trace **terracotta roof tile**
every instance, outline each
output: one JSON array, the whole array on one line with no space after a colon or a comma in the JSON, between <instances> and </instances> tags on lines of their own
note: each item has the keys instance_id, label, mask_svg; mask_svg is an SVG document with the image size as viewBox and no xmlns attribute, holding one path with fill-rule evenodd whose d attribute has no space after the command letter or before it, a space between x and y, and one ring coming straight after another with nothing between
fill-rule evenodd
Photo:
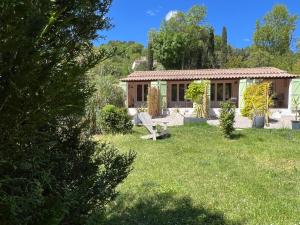
<instances>
[{"instance_id":1,"label":"terracotta roof tile","mask_svg":"<svg viewBox=\"0 0 300 225\"><path fill-rule=\"evenodd\" d=\"M122 79L122 81L140 81L163 80L188 80L211 79L232 79L255 78L293 78L298 76L294 74L289 74L288 72L272 67L262 67L260 68L245 68L223 69L209 69L187 70L176 70L154 71L136 71L131 74L126 78Z\"/></svg>"}]
</instances>

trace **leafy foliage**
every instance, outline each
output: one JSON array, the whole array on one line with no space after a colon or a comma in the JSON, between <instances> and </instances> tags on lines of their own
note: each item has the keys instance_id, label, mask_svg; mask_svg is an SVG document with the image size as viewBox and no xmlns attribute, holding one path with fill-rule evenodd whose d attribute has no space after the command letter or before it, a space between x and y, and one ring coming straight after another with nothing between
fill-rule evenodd
<instances>
[{"instance_id":1,"label":"leafy foliage","mask_svg":"<svg viewBox=\"0 0 300 225\"><path fill-rule=\"evenodd\" d=\"M160 115L160 96L159 91L158 89L154 87L150 87L149 90L147 102L148 108L148 112L151 116L155 117Z\"/></svg>"},{"instance_id":2,"label":"leafy foliage","mask_svg":"<svg viewBox=\"0 0 300 225\"><path fill-rule=\"evenodd\" d=\"M220 125L223 135L227 138L231 138L234 131L235 113L235 105L231 102L227 101L229 102L222 102L221 104L220 121Z\"/></svg>"},{"instance_id":3,"label":"leafy foliage","mask_svg":"<svg viewBox=\"0 0 300 225\"><path fill-rule=\"evenodd\" d=\"M254 40L255 46L270 53L282 55L290 51L291 42L293 33L296 27L296 23L298 16L294 15L289 15L287 8L283 5L275 5L272 10L272 11L267 14L264 18L263 25L258 21L256 25L256 30L254 34Z\"/></svg>"},{"instance_id":4,"label":"leafy foliage","mask_svg":"<svg viewBox=\"0 0 300 225\"><path fill-rule=\"evenodd\" d=\"M153 38L153 48L156 59L167 69L178 69L201 68L210 68L214 62L213 58L214 56L214 36L213 29L205 25L201 25L206 15L206 8L203 6L193 6L187 13L179 12L177 13L167 21L164 21L159 32L154 33Z\"/></svg>"},{"instance_id":5,"label":"leafy foliage","mask_svg":"<svg viewBox=\"0 0 300 225\"><path fill-rule=\"evenodd\" d=\"M241 111L242 115L248 117L252 118L254 115L261 114L266 115L266 117L268 117L269 111L269 106L270 108L273 104L272 96L270 92L271 84L270 82L261 82L263 83L259 83L253 84L247 87L243 95L244 102L244 106Z\"/></svg>"},{"instance_id":6,"label":"leafy foliage","mask_svg":"<svg viewBox=\"0 0 300 225\"><path fill-rule=\"evenodd\" d=\"M107 106L103 107L100 113L98 121L100 129L102 133L110 133L114 134L119 133L124 133L122 134L128 133L132 131L133 123L132 125L131 119L127 112L128 111L124 108L119 108L113 105L105 105Z\"/></svg>"},{"instance_id":7,"label":"leafy foliage","mask_svg":"<svg viewBox=\"0 0 300 225\"><path fill-rule=\"evenodd\" d=\"M100 62L93 68L93 72L99 76L106 76L110 75L116 78L121 78L126 76L132 72L132 65L135 60L140 58L145 55L145 50L142 44L137 43L132 41L127 42L117 41L110 41L110 42L101 46L96 49L104 50L112 55L105 60Z\"/></svg>"},{"instance_id":8,"label":"leafy foliage","mask_svg":"<svg viewBox=\"0 0 300 225\"><path fill-rule=\"evenodd\" d=\"M100 110L106 105L110 104L114 105L118 107L124 107L125 98L125 94L121 87L117 84L118 80L111 76L99 76L98 74L94 74L93 70L89 72L91 77L90 82L95 89L95 91L89 100L86 109L86 118L89 123L89 129L92 134L98 133L100 132L100 128L97 123L97 118L100 114Z\"/></svg>"},{"instance_id":9,"label":"leafy foliage","mask_svg":"<svg viewBox=\"0 0 300 225\"><path fill-rule=\"evenodd\" d=\"M207 118L208 114L208 94L207 96L208 88L208 83L204 81L200 83L198 83L194 82L189 85L188 88L185 93L185 99L190 100L194 103L196 114L196 115L199 119L199 117Z\"/></svg>"},{"instance_id":10,"label":"leafy foliage","mask_svg":"<svg viewBox=\"0 0 300 225\"><path fill-rule=\"evenodd\" d=\"M92 46L92 40L97 37L97 31L110 28L109 19L106 15L111 4L111 0L52 1L54 0L36 1L13 0L0 2L0 119L0 171L1 175L0 186L0 224L14 225L45 224L55 224L74 225L85 224L91 214L103 208L116 194L115 188L129 173L135 154L119 154L116 149L100 146L97 152L97 157L93 159L97 147L96 143L92 142L86 130L86 124L81 120L85 113L85 106L92 93L92 89L86 76L86 72L107 55L104 49L95 51Z\"/></svg>"}]
</instances>

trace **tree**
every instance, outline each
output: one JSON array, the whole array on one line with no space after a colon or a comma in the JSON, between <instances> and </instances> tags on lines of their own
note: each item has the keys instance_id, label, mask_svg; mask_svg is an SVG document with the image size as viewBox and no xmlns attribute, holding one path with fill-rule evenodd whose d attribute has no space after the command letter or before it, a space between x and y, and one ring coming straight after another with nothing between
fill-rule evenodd
<instances>
[{"instance_id":1,"label":"tree","mask_svg":"<svg viewBox=\"0 0 300 225\"><path fill-rule=\"evenodd\" d=\"M233 133L235 129L234 127L235 117L235 106L232 102L228 101L226 102L222 102L221 104L220 119L220 127L223 134L225 138L231 138Z\"/></svg>"},{"instance_id":2,"label":"tree","mask_svg":"<svg viewBox=\"0 0 300 225\"><path fill-rule=\"evenodd\" d=\"M96 32L110 28L110 22L106 15L111 4L111 0L86 0L58 1L53 0L35 1L12 0L0 2L0 134L0 170L1 174L0 189L0 224L16 224L20 225L35 224L59 224L70 225L85 224L91 215L101 209L116 196L116 186L125 179L131 169L131 165L134 159L134 153L121 154L113 147L105 145L97 146L86 131L86 124L81 120L85 113L85 106L92 92L92 88L87 79L86 72L98 62L106 57L106 53L103 49L95 51L91 41L98 37Z\"/></svg>"},{"instance_id":3,"label":"tree","mask_svg":"<svg viewBox=\"0 0 300 225\"><path fill-rule=\"evenodd\" d=\"M212 37L210 33L211 29L207 26L202 24L203 21L206 15L206 8L203 6L193 6L187 13L179 12L168 20L163 22L159 31L154 33L153 40L153 48L154 54L158 62L159 62L167 69L187 69L206 68L210 67L210 58L208 55L213 49L213 45L208 46ZM210 50L207 49L210 47Z\"/></svg>"},{"instance_id":4,"label":"tree","mask_svg":"<svg viewBox=\"0 0 300 225\"><path fill-rule=\"evenodd\" d=\"M264 18L262 22L257 21L256 28L254 35L254 45L259 49L264 50L272 54L282 55L290 52L291 43L293 39L293 34L296 27L296 22L299 16L294 15L290 15L285 5L275 5L272 10L272 11L267 14Z\"/></svg>"},{"instance_id":5,"label":"tree","mask_svg":"<svg viewBox=\"0 0 300 225\"><path fill-rule=\"evenodd\" d=\"M105 50L106 52L110 52L110 57L108 57L104 60L96 64L93 69L94 73L96 73L100 76L105 76L110 75L116 78L121 78L126 76L132 72L132 65L135 60L140 58L145 55L144 50L145 52L143 45L136 42L131 41L127 42L117 41L111 41L101 46L96 49Z\"/></svg>"},{"instance_id":6,"label":"tree","mask_svg":"<svg viewBox=\"0 0 300 225\"><path fill-rule=\"evenodd\" d=\"M221 56L222 66L225 67L223 66L227 63L228 55L228 47L227 32L227 28L225 27L223 27L222 32L222 41L221 45L222 43L221 50Z\"/></svg>"},{"instance_id":7,"label":"tree","mask_svg":"<svg viewBox=\"0 0 300 225\"><path fill-rule=\"evenodd\" d=\"M154 64L154 59L153 44L152 45L153 39L153 35L150 31L148 39L148 46L147 53L148 55L147 60L148 66L148 70L151 70L149 71L153 70Z\"/></svg>"},{"instance_id":8,"label":"tree","mask_svg":"<svg viewBox=\"0 0 300 225\"><path fill-rule=\"evenodd\" d=\"M215 66L215 37L213 28L210 28L209 34L208 45L208 58L210 63L209 67L212 68L216 67Z\"/></svg>"}]
</instances>

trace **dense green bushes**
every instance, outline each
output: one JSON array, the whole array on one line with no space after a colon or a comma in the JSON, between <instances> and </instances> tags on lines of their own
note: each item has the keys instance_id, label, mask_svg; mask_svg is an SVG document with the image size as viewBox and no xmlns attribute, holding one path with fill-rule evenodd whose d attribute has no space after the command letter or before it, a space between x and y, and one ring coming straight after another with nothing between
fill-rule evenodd
<instances>
[{"instance_id":1,"label":"dense green bushes","mask_svg":"<svg viewBox=\"0 0 300 225\"><path fill-rule=\"evenodd\" d=\"M233 103L229 102L224 102L221 104L220 121L220 125L223 135L227 138L231 138L234 130L235 114L235 107Z\"/></svg>"},{"instance_id":2,"label":"dense green bushes","mask_svg":"<svg viewBox=\"0 0 300 225\"><path fill-rule=\"evenodd\" d=\"M119 108L113 105L106 105L100 112L100 114L98 120L98 124L102 133L127 133L132 131L133 123L132 125L131 119L127 112L128 111L124 108Z\"/></svg>"},{"instance_id":3,"label":"dense green bushes","mask_svg":"<svg viewBox=\"0 0 300 225\"><path fill-rule=\"evenodd\" d=\"M117 79L110 75L106 76L99 76L99 74L96 74L97 70L93 69L88 72L90 84L94 87L95 91L89 100L86 109L86 113L85 117L88 122L89 126L89 130L92 134L96 134L100 132L100 128L97 124L97 118L101 109L106 105L110 104L114 105L118 107L124 107L125 99L125 93L119 85Z\"/></svg>"},{"instance_id":4,"label":"dense green bushes","mask_svg":"<svg viewBox=\"0 0 300 225\"><path fill-rule=\"evenodd\" d=\"M92 213L100 211L115 197L117 185L123 181L129 173L134 157L133 153L123 154L119 153L115 148L94 143L86 130L86 123L81 119L85 114L85 107L92 93L92 89L87 79L86 72L107 55L103 52L95 51L91 40L97 38L97 33L110 27L110 21L106 15L111 4L110 0L55 1L51 0L35 1L1 1L0 6L0 167L0 225L86 225Z\"/></svg>"}]
</instances>

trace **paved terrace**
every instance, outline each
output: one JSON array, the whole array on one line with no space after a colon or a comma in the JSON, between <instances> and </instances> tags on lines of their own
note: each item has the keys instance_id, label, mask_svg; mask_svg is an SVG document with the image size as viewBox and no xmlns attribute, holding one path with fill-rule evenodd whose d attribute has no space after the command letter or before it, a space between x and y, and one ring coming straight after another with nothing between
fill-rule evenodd
<instances>
[{"instance_id":1,"label":"paved terrace","mask_svg":"<svg viewBox=\"0 0 300 225\"><path fill-rule=\"evenodd\" d=\"M270 126L266 128L275 129L291 129L291 121L295 118L291 116L283 116L279 119L277 118L275 119L271 117L270 124ZM172 113L172 114L165 117L152 119L156 122L161 123L165 122L170 126L180 126L184 124L184 116L178 113ZM242 129L247 128L251 128L252 124L251 120L245 117L238 115L235 120L235 128ZM220 121L216 118L212 119L210 119L206 122L211 125L218 126Z\"/></svg>"}]
</instances>

